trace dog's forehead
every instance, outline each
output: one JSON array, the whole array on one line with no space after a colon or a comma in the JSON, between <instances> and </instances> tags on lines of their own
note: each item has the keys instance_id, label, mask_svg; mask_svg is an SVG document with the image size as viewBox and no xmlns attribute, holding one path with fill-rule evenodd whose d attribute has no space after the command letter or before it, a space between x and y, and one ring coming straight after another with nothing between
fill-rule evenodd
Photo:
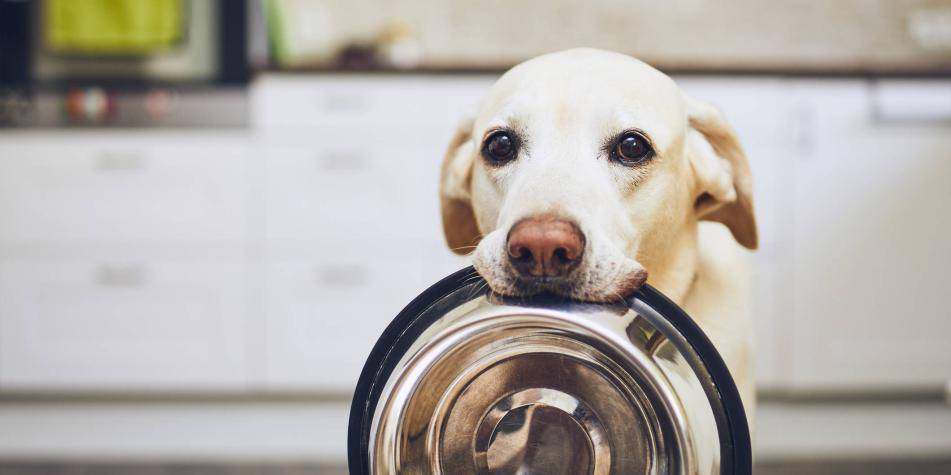
<instances>
[{"instance_id":1,"label":"dog's forehead","mask_svg":"<svg viewBox=\"0 0 951 475\"><path fill-rule=\"evenodd\" d=\"M674 82L666 75L644 63L625 55L597 50L581 49L545 55L518 65L503 75L490 91L479 110L477 126L492 127L495 122L513 120L528 126L535 121L561 120L576 125L581 123L614 128L638 127L662 136L653 138L667 141L684 121L683 95Z\"/></svg>"}]
</instances>

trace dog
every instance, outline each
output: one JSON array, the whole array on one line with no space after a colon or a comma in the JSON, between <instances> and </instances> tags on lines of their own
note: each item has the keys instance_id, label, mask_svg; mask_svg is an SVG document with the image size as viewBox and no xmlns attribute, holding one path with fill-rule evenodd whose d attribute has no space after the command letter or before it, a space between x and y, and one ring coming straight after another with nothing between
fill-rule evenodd
<instances>
[{"instance_id":1,"label":"dog","mask_svg":"<svg viewBox=\"0 0 951 475\"><path fill-rule=\"evenodd\" d=\"M446 242L455 253L471 255L472 263L494 292L510 296L525 296L546 292L584 301L604 302L624 299L647 281L677 303L700 325L722 355L739 389L750 420L755 404L751 365L752 351L748 251L756 248L758 239L753 207L751 170L735 133L717 108L685 95L669 76L627 55L594 49L574 49L540 56L515 66L498 79L473 116L463 119L445 154L440 175L440 204Z\"/></svg>"}]
</instances>

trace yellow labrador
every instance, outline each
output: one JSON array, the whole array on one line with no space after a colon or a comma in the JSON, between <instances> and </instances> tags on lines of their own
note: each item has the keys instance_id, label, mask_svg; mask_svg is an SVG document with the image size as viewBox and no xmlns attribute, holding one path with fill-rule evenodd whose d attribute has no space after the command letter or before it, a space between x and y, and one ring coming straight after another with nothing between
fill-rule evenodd
<instances>
[{"instance_id":1,"label":"yellow labrador","mask_svg":"<svg viewBox=\"0 0 951 475\"><path fill-rule=\"evenodd\" d=\"M545 291L588 301L609 301L628 296L647 280L685 309L709 335L730 367L751 416L754 403L751 369L751 326L749 318L749 275L742 246L753 250L757 245L749 166L736 136L717 109L686 96L669 77L646 64L626 55L590 49L576 49L541 56L516 66L498 79L474 117L463 121L447 152L442 168L440 189L444 230L449 247L461 254L471 253L474 266L496 292L508 295L529 295Z\"/></svg>"}]
</instances>

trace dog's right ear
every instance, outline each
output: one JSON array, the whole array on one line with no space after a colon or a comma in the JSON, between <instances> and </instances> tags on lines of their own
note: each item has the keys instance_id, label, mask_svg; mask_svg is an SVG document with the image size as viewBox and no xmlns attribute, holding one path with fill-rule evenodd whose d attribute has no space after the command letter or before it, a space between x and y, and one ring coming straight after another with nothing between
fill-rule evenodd
<instances>
[{"instance_id":1,"label":"dog's right ear","mask_svg":"<svg viewBox=\"0 0 951 475\"><path fill-rule=\"evenodd\" d=\"M757 249L758 237L752 198L752 181L750 167L735 132L720 112L712 105L686 97L689 130L687 139L690 150L690 162L698 182L698 195L694 207L700 219L720 222L726 225L739 243L749 249Z\"/></svg>"},{"instance_id":2,"label":"dog's right ear","mask_svg":"<svg viewBox=\"0 0 951 475\"><path fill-rule=\"evenodd\" d=\"M443 228L446 241L451 250L458 254L469 254L481 238L471 202L472 177L475 155L475 147L471 135L473 124L472 118L465 118L460 123L446 151L441 168L440 184L439 188Z\"/></svg>"}]
</instances>

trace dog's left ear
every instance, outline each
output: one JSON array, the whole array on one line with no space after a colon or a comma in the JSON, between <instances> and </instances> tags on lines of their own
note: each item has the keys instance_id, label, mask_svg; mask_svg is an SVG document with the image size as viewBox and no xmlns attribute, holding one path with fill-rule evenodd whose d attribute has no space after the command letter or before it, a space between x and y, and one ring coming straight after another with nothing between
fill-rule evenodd
<instances>
[{"instance_id":1,"label":"dog's left ear","mask_svg":"<svg viewBox=\"0 0 951 475\"><path fill-rule=\"evenodd\" d=\"M689 129L686 138L686 149L696 180L695 211L700 219L720 222L726 225L739 243L750 249L755 249L759 243L752 201L752 178L748 162L736 135L721 113L711 105L685 96Z\"/></svg>"}]
</instances>

